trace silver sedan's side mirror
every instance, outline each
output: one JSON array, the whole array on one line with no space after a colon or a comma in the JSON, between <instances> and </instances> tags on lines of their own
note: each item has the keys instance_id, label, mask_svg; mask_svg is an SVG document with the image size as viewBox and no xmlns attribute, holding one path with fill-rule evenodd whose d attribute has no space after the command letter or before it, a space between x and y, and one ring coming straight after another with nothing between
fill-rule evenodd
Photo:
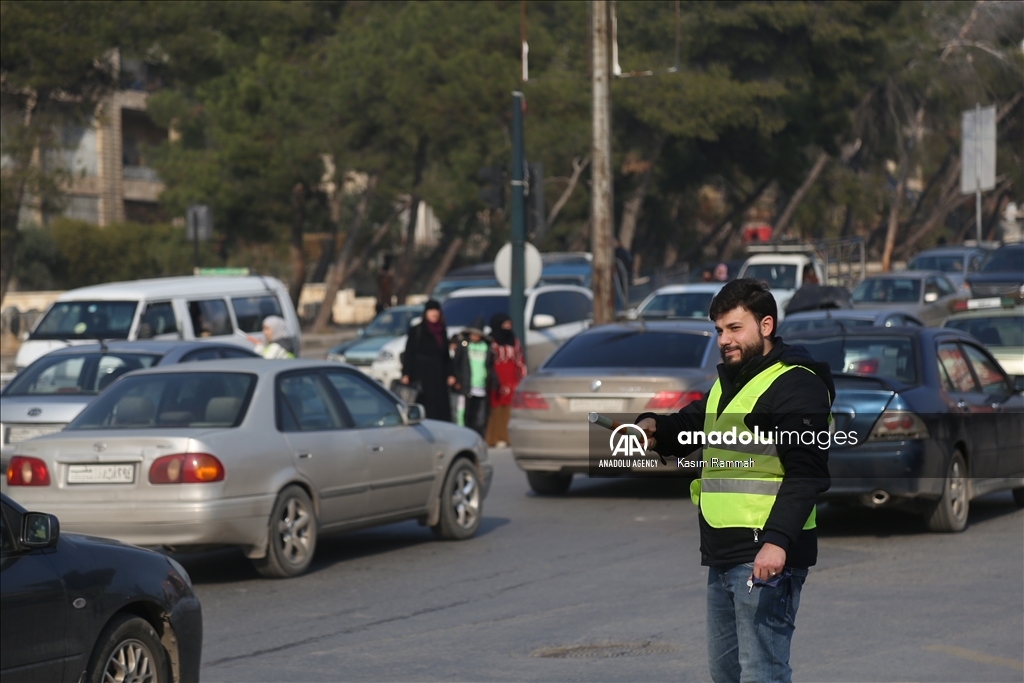
<instances>
[{"instance_id":1,"label":"silver sedan's side mirror","mask_svg":"<svg viewBox=\"0 0 1024 683\"><path fill-rule=\"evenodd\" d=\"M425 408L420 404L414 403L407 406L406 411L406 420L407 424L412 425L421 423L425 418Z\"/></svg>"},{"instance_id":2,"label":"silver sedan's side mirror","mask_svg":"<svg viewBox=\"0 0 1024 683\"><path fill-rule=\"evenodd\" d=\"M551 327L556 324L556 319L552 316L548 314L535 314L532 319L532 325L533 329L543 329Z\"/></svg>"}]
</instances>

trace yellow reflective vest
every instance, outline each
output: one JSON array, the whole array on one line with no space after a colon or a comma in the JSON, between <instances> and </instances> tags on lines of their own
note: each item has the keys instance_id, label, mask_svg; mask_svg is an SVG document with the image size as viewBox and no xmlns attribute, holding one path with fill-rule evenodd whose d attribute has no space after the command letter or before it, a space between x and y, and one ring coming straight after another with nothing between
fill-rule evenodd
<instances>
[{"instance_id":1,"label":"yellow reflective vest","mask_svg":"<svg viewBox=\"0 0 1024 683\"><path fill-rule=\"evenodd\" d=\"M691 500L698 505L705 520L713 528L733 527L763 529L771 511L783 479L784 472L771 432L752 432L743 420L753 409L757 401L779 376L801 366L776 362L759 373L743 386L719 415L718 408L721 396L721 381L717 379L708 395L705 408L704 432L707 443L703 449L701 478L691 483ZM816 526L816 508L813 508L802 529L810 529Z\"/></svg>"}]
</instances>

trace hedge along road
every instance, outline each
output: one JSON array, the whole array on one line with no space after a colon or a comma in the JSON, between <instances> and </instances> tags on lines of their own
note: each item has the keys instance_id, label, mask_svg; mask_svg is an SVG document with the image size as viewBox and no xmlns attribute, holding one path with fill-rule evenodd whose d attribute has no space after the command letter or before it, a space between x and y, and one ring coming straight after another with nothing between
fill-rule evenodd
<instances>
[{"instance_id":1,"label":"hedge along road","mask_svg":"<svg viewBox=\"0 0 1024 683\"><path fill-rule=\"evenodd\" d=\"M562 498L534 497L507 450L494 450L495 478L479 536L465 542L437 542L428 530L412 522L322 539L310 574L293 580L259 580L242 554L229 550L179 556L193 577L204 611L203 681L477 681L562 680L625 681L708 680L704 625L706 570L699 565L697 521L685 481L577 480ZM817 681L1020 681L1024 670L1020 638L1024 628L1024 515L1005 492L973 502L968 531L953 535L924 534L918 519L891 512L824 507L819 514L820 554L802 593L792 654L795 679Z\"/></svg>"}]
</instances>

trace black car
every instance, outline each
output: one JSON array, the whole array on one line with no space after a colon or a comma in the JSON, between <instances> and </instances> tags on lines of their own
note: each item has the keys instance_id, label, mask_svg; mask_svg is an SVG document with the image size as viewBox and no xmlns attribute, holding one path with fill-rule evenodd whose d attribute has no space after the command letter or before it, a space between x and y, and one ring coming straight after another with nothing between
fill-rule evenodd
<instances>
[{"instance_id":1,"label":"black car","mask_svg":"<svg viewBox=\"0 0 1024 683\"><path fill-rule=\"evenodd\" d=\"M170 557L115 541L73 534L61 534L56 516L27 511L4 494L2 498L0 568L0 677L4 681L76 682L131 681L162 683L198 681L202 640L201 608L186 571Z\"/></svg>"},{"instance_id":2,"label":"black car","mask_svg":"<svg viewBox=\"0 0 1024 683\"><path fill-rule=\"evenodd\" d=\"M812 357L831 366L837 392L832 408L834 425L828 464L833 483L824 499L876 507L890 506L922 514L932 531L960 531L966 527L970 499L995 491L1012 490L1015 503L1024 507L1024 396L988 351L972 336L951 328L891 327L852 327L842 330L805 331L785 341L806 347Z\"/></svg>"},{"instance_id":3,"label":"black car","mask_svg":"<svg viewBox=\"0 0 1024 683\"><path fill-rule=\"evenodd\" d=\"M1003 246L991 253L978 272L968 275L966 281L974 298L1009 296L1024 299L1024 244L1011 244Z\"/></svg>"}]
</instances>

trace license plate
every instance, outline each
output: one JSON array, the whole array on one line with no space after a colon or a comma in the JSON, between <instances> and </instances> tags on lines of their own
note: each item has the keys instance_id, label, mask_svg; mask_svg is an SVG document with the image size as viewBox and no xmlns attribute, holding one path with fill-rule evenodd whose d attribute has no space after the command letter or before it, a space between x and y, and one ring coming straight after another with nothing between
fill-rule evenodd
<instances>
[{"instance_id":1,"label":"license plate","mask_svg":"<svg viewBox=\"0 0 1024 683\"><path fill-rule=\"evenodd\" d=\"M570 400L569 407L571 412L601 412L608 413L623 412L625 407L625 401L622 399L615 399L603 398L599 399L583 398L574 398Z\"/></svg>"},{"instance_id":2,"label":"license plate","mask_svg":"<svg viewBox=\"0 0 1024 683\"><path fill-rule=\"evenodd\" d=\"M12 426L8 428L6 438L7 444L16 444L37 437L55 433L63 430L64 424L47 424L43 425Z\"/></svg>"},{"instance_id":3,"label":"license plate","mask_svg":"<svg viewBox=\"0 0 1024 683\"><path fill-rule=\"evenodd\" d=\"M104 464L102 465L69 465L67 479L68 484L129 484L135 481L135 464Z\"/></svg>"}]
</instances>

